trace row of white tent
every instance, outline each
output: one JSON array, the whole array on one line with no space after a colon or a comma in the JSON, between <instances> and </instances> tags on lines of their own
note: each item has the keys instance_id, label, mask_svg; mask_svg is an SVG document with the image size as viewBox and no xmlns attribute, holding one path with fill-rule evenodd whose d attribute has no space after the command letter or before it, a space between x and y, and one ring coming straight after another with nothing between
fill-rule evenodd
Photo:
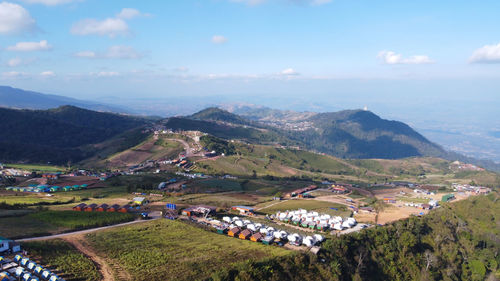
<instances>
[{"instance_id":1,"label":"row of white tent","mask_svg":"<svg viewBox=\"0 0 500 281\"><path fill-rule=\"evenodd\" d=\"M293 211L277 212L275 217L281 221L295 222L300 223L304 222L309 223L314 223L318 225L323 227L327 226L330 228L337 230L342 230L346 228L351 228L355 226L357 222L354 218L350 217L344 219L339 216L332 216L328 214L320 214L314 211L313 212L309 212L303 209Z\"/></svg>"},{"instance_id":2,"label":"row of white tent","mask_svg":"<svg viewBox=\"0 0 500 281\"><path fill-rule=\"evenodd\" d=\"M260 223L254 223L249 220L242 220L236 216L232 218L227 216L223 217L223 221L228 224L229 224L229 228L239 227L243 227L250 230L254 232L259 232L265 236L271 236L277 239L284 239L288 240L291 244L298 245L303 244L308 247L311 247L324 241L324 237L320 234L316 234L309 236L303 236L297 233L290 234L283 230L276 229L273 227L268 227Z\"/></svg>"},{"instance_id":3,"label":"row of white tent","mask_svg":"<svg viewBox=\"0 0 500 281\"><path fill-rule=\"evenodd\" d=\"M14 258L14 262L16 262L19 266L12 272L17 277L24 281L37 281L41 280L56 281L63 281L65 280L53 273L49 270L44 268L40 265L36 263L28 258L17 254Z\"/></svg>"}]
</instances>

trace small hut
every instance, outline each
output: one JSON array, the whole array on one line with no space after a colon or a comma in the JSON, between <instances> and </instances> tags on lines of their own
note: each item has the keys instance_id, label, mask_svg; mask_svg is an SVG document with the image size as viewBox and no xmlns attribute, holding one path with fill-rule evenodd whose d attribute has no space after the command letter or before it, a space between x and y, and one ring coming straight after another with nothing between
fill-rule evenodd
<instances>
[{"instance_id":1,"label":"small hut","mask_svg":"<svg viewBox=\"0 0 500 281\"><path fill-rule=\"evenodd\" d=\"M38 265L35 267L35 268L34 272L38 275L40 275L43 271L44 270L42 266Z\"/></svg>"},{"instance_id":2,"label":"small hut","mask_svg":"<svg viewBox=\"0 0 500 281\"><path fill-rule=\"evenodd\" d=\"M87 206L86 206L84 210L86 212L90 212L95 211L95 209L99 206L96 204L91 204Z\"/></svg>"},{"instance_id":3,"label":"small hut","mask_svg":"<svg viewBox=\"0 0 500 281\"><path fill-rule=\"evenodd\" d=\"M109 206L108 204L104 204L100 205L99 207L97 207L96 211L99 212L103 212L107 211L107 210Z\"/></svg>"},{"instance_id":4,"label":"small hut","mask_svg":"<svg viewBox=\"0 0 500 281\"><path fill-rule=\"evenodd\" d=\"M24 258L22 256L18 254L18 255L15 256L14 259L15 262L18 262Z\"/></svg>"},{"instance_id":5,"label":"small hut","mask_svg":"<svg viewBox=\"0 0 500 281\"><path fill-rule=\"evenodd\" d=\"M238 227L235 227L231 229L228 232L228 236L235 237L237 237L241 231L242 230Z\"/></svg>"},{"instance_id":6,"label":"small hut","mask_svg":"<svg viewBox=\"0 0 500 281\"><path fill-rule=\"evenodd\" d=\"M121 207L118 209L118 212L125 213L127 213L131 207L130 205L125 205Z\"/></svg>"},{"instance_id":7,"label":"small hut","mask_svg":"<svg viewBox=\"0 0 500 281\"><path fill-rule=\"evenodd\" d=\"M49 279L49 278L52 273L48 270L43 270L42 274L41 275L42 278L46 280Z\"/></svg>"},{"instance_id":8,"label":"small hut","mask_svg":"<svg viewBox=\"0 0 500 281\"><path fill-rule=\"evenodd\" d=\"M88 206L84 203L80 203L82 204L79 204L73 207L73 210L76 211L82 211Z\"/></svg>"},{"instance_id":9,"label":"small hut","mask_svg":"<svg viewBox=\"0 0 500 281\"><path fill-rule=\"evenodd\" d=\"M250 239L251 241L256 242L260 242L264 237L260 232L256 232L258 233L253 234Z\"/></svg>"},{"instance_id":10,"label":"small hut","mask_svg":"<svg viewBox=\"0 0 500 281\"><path fill-rule=\"evenodd\" d=\"M266 237L262 239L262 243L266 245L271 245L273 243L274 239L274 237L272 236L266 236Z\"/></svg>"},{"instance_id":11,"label":"small hut","mask_svg":"<svg viewBox=\"0 0 500 281\"><path fill-rule=\"evenodd\" d=\"M243 240L247 240L248 239L252 236L252 232L248 229L243 230L239 235L239 238Z\"/></svg>"},{"instance_id":12,"label":"small hut","mask_svg":"<svg viewBox=\"0 0 500 281\"><path fill-rule=\"evenodd\" d=\"M1 272L0 275L0 281L7 281L11 280L10 277L7 272Z\"/></svg>"},{"instance_id":13,"label":"small hut","mask_svg":"<svg viewBox=\"0 0 500 281\"><path fill-rule=\"evenodd\" d=\"M120 209L120 205L116 204L115 204L111 206L105 211L110 212L116 212Z\"/></svg>"}]
</instances>

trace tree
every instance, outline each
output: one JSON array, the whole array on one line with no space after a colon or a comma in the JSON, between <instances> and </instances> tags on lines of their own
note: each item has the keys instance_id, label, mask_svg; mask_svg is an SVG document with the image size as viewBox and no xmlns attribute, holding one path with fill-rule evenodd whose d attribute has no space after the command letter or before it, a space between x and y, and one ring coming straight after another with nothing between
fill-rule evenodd
<instances>
[{"instance_id":1,"label":"tree","mask_svg":"<svg viewBox=\"0 0 500 281\"><path fill-rule=\"evenodd\" d=\"M433 253L429 250L426 250L424 254L424 256L426 263L426 271L428 271L430 267L434 265L437 259L436 258Z\"/></svg>"}]
</instances>

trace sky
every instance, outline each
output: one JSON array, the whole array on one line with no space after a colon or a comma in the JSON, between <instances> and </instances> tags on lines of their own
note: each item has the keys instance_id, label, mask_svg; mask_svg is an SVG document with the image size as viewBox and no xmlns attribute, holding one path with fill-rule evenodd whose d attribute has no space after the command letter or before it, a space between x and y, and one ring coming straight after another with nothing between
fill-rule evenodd
<instances>
[{"instance_id":1,"label":"sky","mask_svg":"<svg viewBox=\"0 0 500 281\"><path fill-rule=\"evenodd\" d=\"M367 107L383 117L407 122L432 139L459 151L486 152L500 162L500 139L491 136L500 131L498 112L500 105L500 1L424 0L415 1L383 0L171 0L164 1L114 0L0 0L0 84L41 92L141 108L142 113L163 114L199 109L208 104L233 103L237 102L258 104L283 109L325 111Z\"/></svg>"},{"instance_id":2,"label":"sky","mask_svg":"<svg viewBox=\"0 0 500 281\"><path fill-rule=\"evenodd\" d=\"M0 84L74 97L98 99L104 97L123 98L144 97L157 98L187 95L194 96L224 95L234 97L277 95L333 94L349 80L356 93L384 93L386 87L380 87L381 82L398 84L389 91L403 89L406 95L419 95L413 85L425 81L428 90L457 82L473 85L489 85L483 90L486 95L497 93L500 87L500 16L500 2L495 0L476 1L391 1L351 0L184 0L180 1L84 0L13 0L0 2Z\"/></svg>"}]
</instances>

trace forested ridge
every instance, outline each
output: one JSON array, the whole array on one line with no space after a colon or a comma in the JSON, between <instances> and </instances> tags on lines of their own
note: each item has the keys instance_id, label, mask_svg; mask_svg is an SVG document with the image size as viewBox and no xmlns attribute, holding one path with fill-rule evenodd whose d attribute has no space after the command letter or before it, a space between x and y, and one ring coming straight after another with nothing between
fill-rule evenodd
<instances>
[{"instance_id":1,"label":"forested ridge","mask_svg":"<svg viewBox=\"0 0 500 281\"><path fill-rule=\"evenodd\" d=\"M500 200L498 192L489 195L471 198L467 200L445 205L423 217L414 217L385 226L373 228L354 234L326 240L318 256L301 253L288 257L272 259L261 262L249 262L241 264L234 268L223 270L212 276L214 280L376 280L498 280L500 276L499 264L500 260Z\"/></svg>"}]
</instances>

